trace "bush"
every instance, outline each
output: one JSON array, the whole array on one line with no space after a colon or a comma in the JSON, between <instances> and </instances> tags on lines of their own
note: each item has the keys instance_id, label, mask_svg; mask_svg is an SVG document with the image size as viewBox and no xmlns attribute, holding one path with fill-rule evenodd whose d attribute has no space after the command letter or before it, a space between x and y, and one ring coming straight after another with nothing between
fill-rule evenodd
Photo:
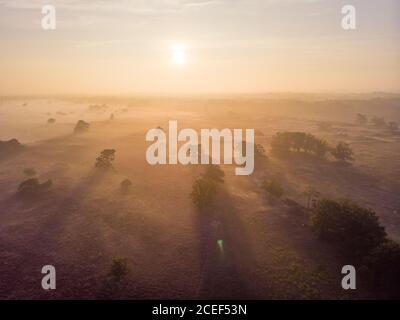
<instances>
[{"instance_id":1,"label":"bush","mask_svg":"<svg viewBox=\"0 0 400 320\"><path fill-rule=\"evenodd\" d=\"M400 245L394 241L386 240L373 250L365 259L365 265L367 266L369 278L371 285L375 290L383 292L387 295L394 297L400 298Z\"/></svg>"},{"instance_id":2,"label":"bush","mask_svg":"<svg viewBox=\"0 0 400 320\"><path fill-rule=\"evenodd\" d=\"M113 168L111 162L114 161L115 157L115 152L117 152L113 149L106 149L101 152L100 156L96 158L96 160L95 167L100 169L107 170Z\"/></svg>"},{"instance_id":3,"label":"bush","mask_svg":"<svg viewBox=\"0 0 400 320\"><path fill-rule=\"evenodd\" d=\"M200 209L208 207L212 204L215 198L216 194L216 183L210 179L200 178L195 180L193 184L191 196L193 203Z\"/></svg>"},{"instance_id":4,"label":"bush","mask_svg":"<svg viewBox=\"0 0 400 320\"><path fill-rule=\"evenodd\" d=\"M225 174L223 170L222 171L219 165L214 165L210 164L212 165L208 165L206 170L203 176L205 179L209 179L215 182L224 183L224 180Z\"/></svg>"},{"instance_id":5,"label":"bush","mask_svg":"<svg viewBox=\"0 0 400 320\"><path fill-rule=\"evenodd\" d=\"M44 192L51 188L52 184L52 180L47 180L46 182L41 184L37 178L30 178L20 183L17 190L17 196L24 197L24 198L31 197L35 197L39 196Z\"/></svg>"},{"instance_id":6,"label":"bush","mask_svg":"<svg viewBox=\"0 0 400 320\"><path fill-rule=\"evenodd\" d=\"M114 258L113 257L110 271L110 275L115 279L113 280L119 281L126 275L127 275L129 271L128 266L126 259L118 258Z\"/></svg>"},{"instance_id":7,"label":"bush","mask_svg":"<svg viewBox=\"0 0 400 320\"><path fill-rule=\"evenodd\" d=\"M331 149L331 153L337 160L342 161L352 161L354 160L353 156L353 152L348 143L340 142L332 151Z\"/></svg>"},{"instance_id":8,"label":"bush","mask_svg":"<svg viewBox=\"0 0 400 320\"><path fill-rule=\"evenodd\" d=\"M78 133L84 133L90 130L90 124L82 120L79 120L76 125L74 129L74 133L80 134Z\"/></svg>"},{"instance_id":9,"label":"bush","mask_svg":"<svg viewBox=\"0 0 400 320\"><path fill-rule=\"evenodd\" d=\"M376 247L385 239L386 235L385 229L380 225L375 212L369 209L361 207L357 204L347 200L339 202L325 199L317 202L316 207L311 219L311 223L314 230L319 237L337 246L345 254L352 254L356 257L362 257Z\"/></svg>"},{"instance_id":10,"label":"bush","mask_svg":"<svg viewBox=\"0 0 400 320\"><path fill-rule=\"evenodd\" d=\"M272 179L273 180L267 180L263 182L263 187L268 193L277 198L281 198L284 193L284 189L282 187L276 180Z\"/></svg>"}]
</instances>

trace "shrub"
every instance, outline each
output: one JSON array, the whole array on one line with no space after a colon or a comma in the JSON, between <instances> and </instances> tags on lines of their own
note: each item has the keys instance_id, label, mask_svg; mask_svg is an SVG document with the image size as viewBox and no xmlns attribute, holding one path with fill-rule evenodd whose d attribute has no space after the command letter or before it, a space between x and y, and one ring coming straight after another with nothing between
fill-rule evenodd
<instances>
[{"instance_id":1,"label":"shrub","mask_svg":"<svg viewBox=\"0 0 400 320\"><path fill-rule=\"evenodd\" d=\"M375 290L383 292L390 296L400 298L400 245L394 241L386 240L378 246L365 258L364 262L368 269L369 280L372 286Z\"/></svg>"},{"instance_id":2,"label":"shrub","mask_svg":"<svg viewBox=\"0 0 400 320\"><path fill-rule=\"evenodd\" d=\"M115 279L113 280L119 281L126 275L127 275L129 271L127 261L126 259L118 258L113 258L110 270L110 275Z\"/></svg>"},{"instance_id":3,"label":"shrub","mask_svg":"<svg viewBox=\"0 0 400 320\"><path fill-rule=\"evenodd\" d=\"M319 237L335 245L346 254L352 254L357 257L361 257L368 253L377 246L385 239L386 235L384 228L379 223L378 218L373 210L361 207L357 204L347 200L339 202L325 199L317 202L316 207L311 219L311 223L314 230Z\"/></svg>"},{"instance_id":4,"label":"shrub","mask_svg":"<svg viewBox=\"0 0 400 320\"><path fill-rule=\"evenodd\" d=\"M216 192L216 185L214 181L210 179L200 178L196 180L195 180L193 184L191 196L193 203L200 209L202 209L210 206L213 202L215 198Z\"/></svg>"},{"instance_id":5,"label":"shrub","mask_svg":"<svg viewBox=\"0 0 400 320\"><path fill-rule=\"evenodd\" d=\"M76 125L74 129L74 133L80 134L78 133L84 133L90 130L90 124L82 120L79 120Z\"/></svg>"},{"instance_id":6,"label":"shrub","mask_svg":"<svg viewBox=\"0 0 400 320\"><path fill-rule=\"evenodd\" d=\"M205 179L209 179L215 182L223 183L224 181L225 174L223 170L221 170L220 166L211 164L212 165L208 165L206 170L203 176Z\"/></svg>"},{"instance_id":7,"label":"shrub","mask_svg":"<svg viewBox=\"0 0 400 320\"><path fill-rule=\"evenodd\" d=\"M273 180L267 180L263 182L263 187L268 193L277 198L281 198L284 193L284 189L282 187L276 180L272 179Z\"/></svg>"},{"instance_id":8,"label":"shrub","mask_svg":"<svg viewBox=\"0 0 400 320\"><path fill-rule=\"evenodd\" d=\"M354 160L353 156L353 152L349 145L349 144L343 142L339 142L337 146L332 150L331 149L331 153L337 160L342 161L352 161Z\"/></svg>"},{"instance_id":9,"label":"shrub","mask_svg":"<svg viewBox=\"0 0 400 320\"><path fill-rule=\"evenodd\" d=\"M115 158L115 152L117 152L113 149L106 149L101 152L100 156L96 158L96 160L95 167L101 169L107 170L112 168L113 167L111 163Z\"/></svg>"}]
</instances>

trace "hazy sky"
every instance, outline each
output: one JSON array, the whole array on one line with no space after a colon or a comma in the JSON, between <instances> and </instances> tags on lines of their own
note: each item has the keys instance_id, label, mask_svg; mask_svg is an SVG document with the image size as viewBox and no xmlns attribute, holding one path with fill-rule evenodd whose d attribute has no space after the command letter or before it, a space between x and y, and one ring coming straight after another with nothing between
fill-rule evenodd
<instances>
[{"instance_id":1,"label":"hazy sky","mask_svg":"<svg viewBox=\"0 0 400 320\"><path fill-rule=\"evenodd\" d=\"M400 0L361 0L357 1L321 0L58 0L0 0L0 94L89 94L182 93L240 93L286 91L305 92L335 92L400 91ZM45 32L41 27L41 8L42 4L54 4L57 10L57 30ZM357 30L348 31L341 29L341 6L351 4L357 8Z\"/></svg>"}]
</instances>

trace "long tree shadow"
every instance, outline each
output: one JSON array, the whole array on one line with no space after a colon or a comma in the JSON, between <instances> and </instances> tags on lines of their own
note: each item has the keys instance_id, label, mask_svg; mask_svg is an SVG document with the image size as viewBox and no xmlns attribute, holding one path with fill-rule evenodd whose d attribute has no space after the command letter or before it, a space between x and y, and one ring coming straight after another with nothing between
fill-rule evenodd
<instances>
[{"instance_id":1,"label":"long tree shadow","mask_svg":"<svg viewBox=\"0 0 400 320\"><path fill-rule=\"evenodd\" d=\"M251 271L252 266L254 266L254 257L243 226L239 218L237 209L233 206L231 197L226 190L220 190L217 202L213 208L204 210L197 212L196 221L200 243L201 275L201 285L197 296L201 299L249 299L257 297L253 288L248 285L251 283L255 285L257 281Z\"/></svg>"},{"instance_id":2,"label":"long tree shadow","mask_svg":"<svg viewBox=\"0 0 400 320\"><path fill-rule=\"evenodd\" d=\"M68 240L72 240L82 236L81 234L67 234L67 230L70 219L81 206L82 202L91 189L101 182L104 177L102 173L91 171L81 182L65 195L57 191L53 191L40 199L26 201L22 201L15 198L13 200L18 201L27 214L36 216L37 226L33 226L28 234L21 235L17 234L11 238L4 239L8 247L3 250L12 251L16 258L13 262L13 269L6 274L7 280L4 285L11 293L14 286L20 289L15 292L25 298L72 297L82 297L86 294L80 290L80 286L85 285L86 278L76 281L81 276L80 269L72 266L75 255L66 256L64 251L68 244L63 244L66 234ZM46 264L57 265L57 279L59 289L50 295L31 283L35 274L40 274L41 267ZM89 234L95 236L97 240L102 238L95 224L90 224L90 230L85 231ZM101 251L103 247L102 241L95 240L90 246L91 251ZM69 248L70 252L74 252L75 248ZM21 225L24 231L25 226ZM26 211L30 206L30 210Z\"/></svg>"}]
</instances>

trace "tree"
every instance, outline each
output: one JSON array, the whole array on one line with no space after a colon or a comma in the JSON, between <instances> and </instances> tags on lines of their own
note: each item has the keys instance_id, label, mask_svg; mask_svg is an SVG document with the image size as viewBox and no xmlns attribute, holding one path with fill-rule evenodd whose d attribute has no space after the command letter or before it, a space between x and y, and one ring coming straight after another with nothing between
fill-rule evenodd
<instances>
[{"instance_id":1,"label":"tree","mask_svg":"<svg viewBox=\"0 0 400 320\"><path fill-rule=\"evenodd\" d=\"M90 124L82 120L79 120L76 125L74 129L74 133L78 134L88 132L90 128Z\"/></svg>"},{"instance_id":2,"label":"tree","mask_svg":"<svg viewBox=\"0 0 400 320\"><path fill-rule=\"evenodd\" d=\"M362 125L367 125L368 121L368 119L366 115L359 113L357 115L356 122L357 124Z\"/></svg>"},{"instance_id":3,"label":"tree","mask_svg":"<svg viewBox=\"0 0 400 320\"><path fill-rule=\"evenodd\" d=\"M113 149L106 149L101 152L100 156L96 158L96 160L95 167L101 169L107 170L113 168L111 162L114 161L115 157L115 152L117 152Z\"/></svg>"},{"instance_id":4,"label":"tree","mask_svg":"<svg viewBox=\"0 0 400 320\"><path fill-rule=\"evenodd\" d=\"M47 121L48 124L53 124L57 121L53 118L49 118Z\"/></svg>"},{"instance_id":5,"label":"tree","mask_svg":"<svg viewBox=\"0 0 400 320\"><path fill-rule=\"evenodd\" d=\"M342 161L352 161L354 160L353 156L353 152L349 145L349 144L343 142L339 142L337 146L332 151L331 149L331 153L337 160Z\"/></svg>"},{"instance_id":6,"label":"tree","mask_svg":"<svg viewBox=\"0 0 400 320\"><path fill-rule=\"evenodd\" d=\"M281 198L284 193L284 189L283 188L275 179L270 179L272 180L265 180L262 185L265 191L266 191L270 194L276 198Z\"/></svg>"},{"instance_id":7,"label":"tree","mask_svg":"<svg viewBox=\"0 0 400 320\"><path fill-rule=\"evenodd\" d=\"M363 257L380 244L385 239L386 235L385 229L380 224L377 215L370 209L364 208L349 200L344 200L339 202L331 200L324 199L317 202L315 210L311 218L311 225L317 236L335 245L346 255L353 255L357 258Z\"/></svg>"},{"instance_id":8,"label":"tree","mask_svg":"<svg viewBox=\"0 0 400 320\"><path fill-rule=\"evenodd\" d=\"M200 178L195 180L193 184L191 196L193 202L199 209L203 209L210 206L213 202L215 198L216 194L216 183L210 179Z\"/></svg>"}]
</instances>

